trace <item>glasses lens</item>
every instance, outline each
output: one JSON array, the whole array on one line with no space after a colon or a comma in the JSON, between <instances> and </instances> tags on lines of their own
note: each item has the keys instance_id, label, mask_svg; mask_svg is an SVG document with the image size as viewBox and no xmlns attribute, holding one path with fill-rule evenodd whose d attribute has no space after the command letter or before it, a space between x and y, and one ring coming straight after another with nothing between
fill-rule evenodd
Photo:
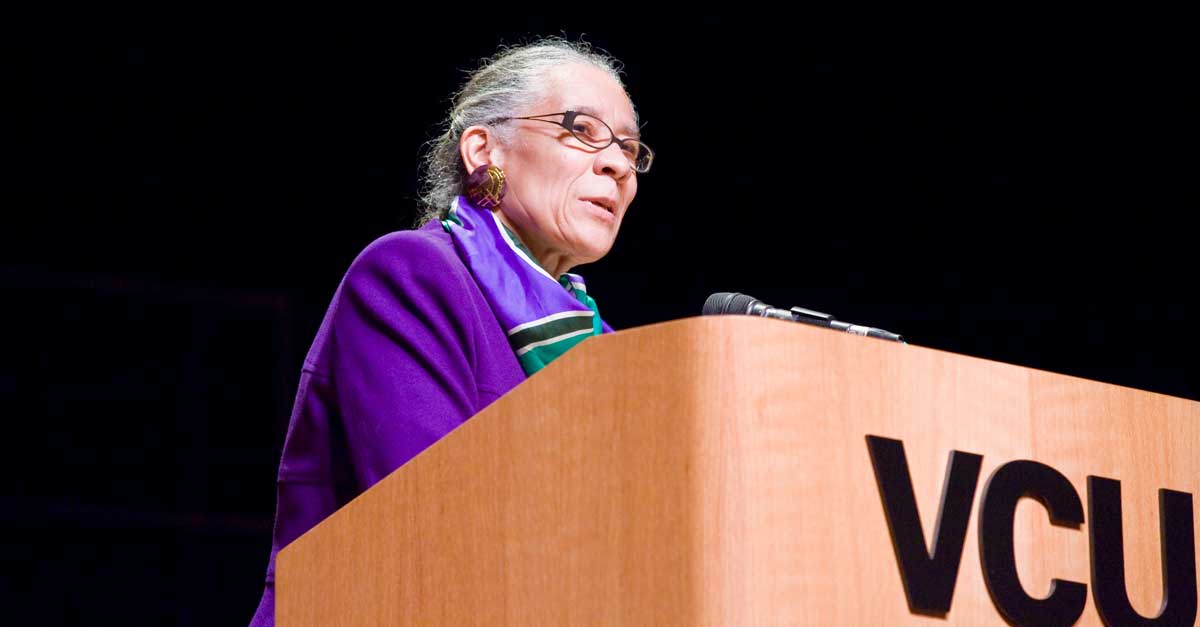
<instances>
[{"instance_id":1,"label":"glasses lens","mask_svg":"<svg viewBox=\"0 0 1200 627\"><path fill-rule=\"evenodd\" d=\"M570 129L574 137L586 145L597 148L607 148L614 140L614 135L610 127L598 118L584 113L576 113L573 119L569 119ZM653 152L642 142L632 139L626 139L618 142L633 168L640 173L648 171L653 159Z\"/></svg>"},{"instance_id":2,"label":"glasses lens","mask_svg":"<svg viewBox=\"0 0 1200 627\"><path fill-rule=\"evenodd\" d=\"M635 170L640 173L644 173L649 170L653 159L653 152L648 146L637 140L627 140L624 142L626 147L625 152Z\"/></svg>"},{"instance_id":3,"label":"glasses lens","mask_svg":"<svg viewBox=\"0 0 1200 627\"><path fill-rule=\"evenodd\" d=\"M608 126L598 118L579 112L571 122L571 133L582 142L593 147L602 148L611 143L612 133Z\"/></svg>"}]
</instances>

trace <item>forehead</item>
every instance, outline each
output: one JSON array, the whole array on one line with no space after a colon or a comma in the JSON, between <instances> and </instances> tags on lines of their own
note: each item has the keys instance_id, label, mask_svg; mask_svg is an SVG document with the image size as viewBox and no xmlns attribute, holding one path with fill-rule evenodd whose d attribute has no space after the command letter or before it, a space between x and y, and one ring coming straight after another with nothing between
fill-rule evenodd
<instances>
[{"instance_id":1,"label":"forehead","mask_svg":"<svg viewBox=\"0 0 1200 627\"><path fill-rule=\"evenodd\" d=\"M621 85L606 72L590 65L570 65L554 69L549 74L547 82L547 92L542 106L550 107L553 111L574 110L597 116L604 120L620 135L635 136L639 134L631 102ZM548 111L537 111L542 114Z\"/></svg>"}]
</instances>

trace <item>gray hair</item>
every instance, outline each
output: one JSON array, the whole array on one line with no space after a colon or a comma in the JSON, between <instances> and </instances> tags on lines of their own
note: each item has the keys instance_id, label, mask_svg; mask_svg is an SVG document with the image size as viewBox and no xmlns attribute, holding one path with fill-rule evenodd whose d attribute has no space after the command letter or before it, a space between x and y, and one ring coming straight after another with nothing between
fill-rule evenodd
<instances>
[{"instance_id":1,"label":"gray hair","mask_svg":"<svg viewBox=\"0 0 1200 627\"><path fill-rule=\"evenodd\" d=\"M493 56L482 61L480 67L470 74L465 84L452 98L452 105L448 118L443 122L441 134L427 143L421 166L421 201L425 208L417 222L418 227L431 220L444 217L452 200L462 192L466 174L459 147L463 132L471 126L482 125L495 118L518 115L546 95L548 71L564 65L588 64L605 71L624 89L620 76L622 69L620 62L603 51L595 49L585 42L573 42L556 36L510 47L503 47ZM505 144L512 141L512 129L507 127L495 127L496 135Z\"/></svg>"}]
</instances>

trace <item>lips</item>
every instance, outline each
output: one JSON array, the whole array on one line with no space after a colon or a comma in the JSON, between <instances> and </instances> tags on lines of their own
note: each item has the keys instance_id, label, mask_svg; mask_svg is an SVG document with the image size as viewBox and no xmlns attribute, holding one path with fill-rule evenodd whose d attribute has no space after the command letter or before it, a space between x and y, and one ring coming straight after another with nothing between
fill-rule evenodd
<instances>
[{"instance_id":1,"label":"lips","mask_svg":"<svg viewBox=\"0 0 1200 627\"><path fill-rule=\"evenodd\" d=\"M589 202L597 206L615 216L617 203L615 200L606 198L585 198L584 201Z\"/></svg>"}]
</instances>

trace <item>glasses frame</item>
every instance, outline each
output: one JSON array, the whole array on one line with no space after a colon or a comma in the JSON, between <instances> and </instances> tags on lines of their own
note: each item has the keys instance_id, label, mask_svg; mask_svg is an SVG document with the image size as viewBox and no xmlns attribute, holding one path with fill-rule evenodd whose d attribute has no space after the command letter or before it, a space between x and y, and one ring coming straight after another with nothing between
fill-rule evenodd
<instances>
[{"instance_id":1,"label":"glasses frame","mask_svg":"<svg viewBox=\"0 0 1200 627\"><path fill-rule=\"evenodd\" d=\"M550 123L563 128L579 141L589 147L602 150L615 143L624 151L628 151L627 144L637 144L647 155L645 168L638 168L635 162L630 162L632 169L639 174L643 174L649 171L654 159L654 151L646 144L639 139L629 138L620 138L607 123L598 117L590 114L572 110L529 116L516 116L493 118L489 123L498 123L513 120L529 120ZM596 120L608 130L610 135L610 140L602 145L590 141L577 133L571 126L578 116L584 116ZM563 115L562 121L545 120L540 118Z\"/></svg>"}]
</instances>

